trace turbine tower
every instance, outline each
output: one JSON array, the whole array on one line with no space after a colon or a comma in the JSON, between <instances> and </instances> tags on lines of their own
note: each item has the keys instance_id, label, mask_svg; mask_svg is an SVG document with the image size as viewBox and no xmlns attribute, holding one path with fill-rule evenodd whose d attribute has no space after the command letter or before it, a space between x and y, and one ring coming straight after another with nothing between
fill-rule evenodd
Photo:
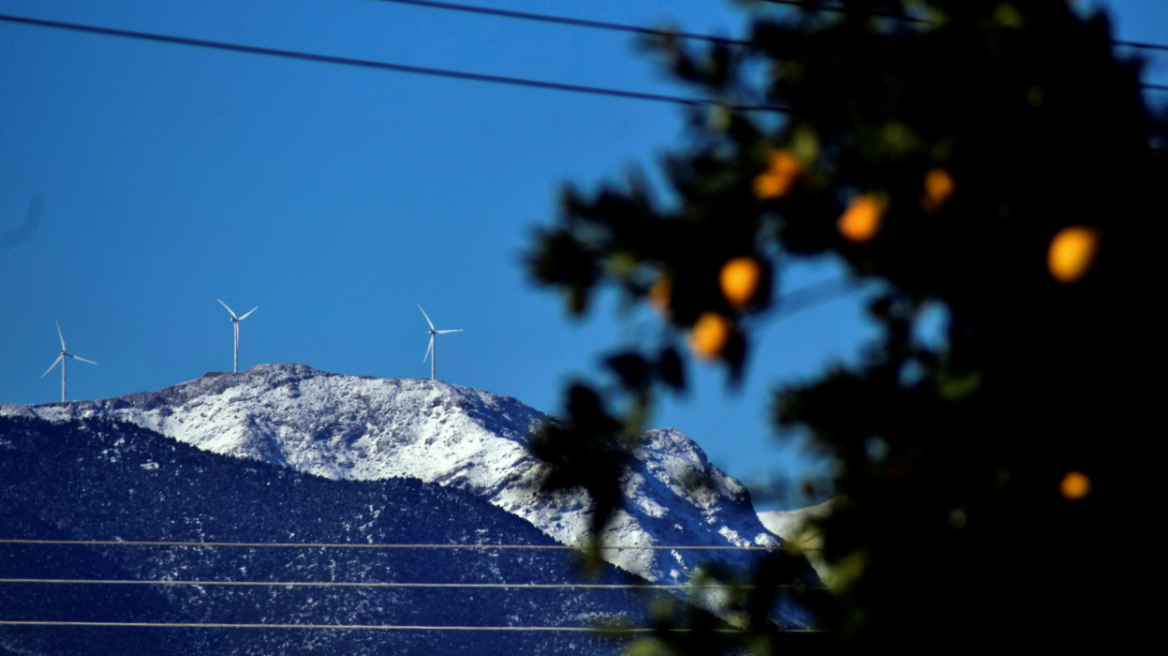
<instances>
[{"instance_id":1,"label":"turbine tower","mask_svg":"<svg viewBox=\"0 0 1168 656\"><path fill-rule=\"evenodd\" d=\"M461 332L463 329L445 330L436 330L432 322L419 304L418 306L429 325L429 329L430 339L428 349L424 357L423 362L429 357L431 364L431 380L435 379L435 360L436 356L435 343L435 335L442 334Z\"/></svg>"},{"instance_id":2,"label":"turbine tower","mask_svg":"<svg viewBox=\"0 0 1168 656\"><path fill-rule=\"evenodd\" d=\"M60 362L62 370L61 395L61 401L66 402L66 358L70 358L84 362L97 365L97 363L69 353L66 350L65 340L57 321L57 328L61 344L61 351L58 357L50 367L41 377L43 378Z\"/></svg>"},{"instance_id":3,"label":"turbine tower","mask_svg":"<svg viewBox=\"0 0 1168 656\"><path fill-rule=\"evenodd\" d=\"M233 322L234 334L234 363L233 372L238 374L238 357L239 335L239 322L245 319L259 307L257 306L240 317L237 317L233 311L221 300L217 299L220 303L231 315L231 321Z\"/></svg>"}]
</instances>

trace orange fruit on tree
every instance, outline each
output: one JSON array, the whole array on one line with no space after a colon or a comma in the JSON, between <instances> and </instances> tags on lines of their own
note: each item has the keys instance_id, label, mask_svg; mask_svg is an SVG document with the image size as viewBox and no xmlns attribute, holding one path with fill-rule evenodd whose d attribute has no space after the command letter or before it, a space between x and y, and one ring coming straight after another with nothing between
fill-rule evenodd
<instances>
[{"instance_id":1,"label":"orange fruit on tree","mask_svg":"<svg viewBox=\"0 0 1168 656\"><path fill-rule=\"evenodd\" d=\"M1098 251L1100 238L1099 232L1093 228L1085 226L1072 226L1060 230L1052 239L1048 249L1047 264L1049 272L1056 281L1063 283L1073 283L1084 277L1092 267Z\"/></svg>"},{"instance_id":2,"label":"orange fruit on tree","mask_svg":"<svg viewBox=\"0 0 1168 656\"><path fill-rule=\"evenodd\" d=\"M1091 479L1086 475L1079 471L1070 471L1064 477L1060 483L1059 488L1060 494L1065 498L1072 500L1078 500L1084 498L1090 493L1092 485Z\"/></svg>"},{"instance_id":3,"label":"orange fruit on tree","mask_svg":"<svg viewBox=\"0 0 1168 656\"><path fill-rule=\"evenodd\" d=\"M867 242L874 238L880 229L887 203L880 197L874 194L863 194L854 199L837 221L837 228L841 235L851 241L858 243Z\"/></svg>"},{"instance_id":4,"label":"orange fruit on tree","mask_svg":"<svg viewBox=\"0 0 1168 656\"><path fill-rule=\"evenodd\" d=\"M732 307L741 307L747 305L755 299L761 287L763 271L759 260L752 256L740 256L728 260L721 269L719 275L720 288L724 297Z\"/></svg>"},{"instance_id":5,"label":"orange fruit on tree","mask_svg":"<svg viewBox=\"0 0 1168 656\"><path fill-rule=\"evenodd\" d=\"M924 186L920 201L920 206L925 212L932 213L938 212L955 190L955 183L953 177L944 168L932 168L926 174L924 180Z\"/></svg>"},{"instance_id":6,"label":"orange fruit on tree","mask_svg":"<svg viewBox=\"0 0 1168 656\"><path fill-rule=\"evenodd\" d=\"M772 150L768 155L768 168L753 179L753 189L757 198L764 199L778 198L787 195L791 191L802 172L802 167L799 162L789 150Z\"/></svg>"},{"instance_id":7,"label":"orange fruit on tree","mask_svg":"<svg viewBox=\"0 0 1168 656\"><path fill-rule=\"evenodd\" d=\"M731 338L732 326L730 319L720 313L709 311L699 316L690 333L689 342L691 348L695 354L704 359L714 359L722 353Z\"/></svg>"}]
</instances>

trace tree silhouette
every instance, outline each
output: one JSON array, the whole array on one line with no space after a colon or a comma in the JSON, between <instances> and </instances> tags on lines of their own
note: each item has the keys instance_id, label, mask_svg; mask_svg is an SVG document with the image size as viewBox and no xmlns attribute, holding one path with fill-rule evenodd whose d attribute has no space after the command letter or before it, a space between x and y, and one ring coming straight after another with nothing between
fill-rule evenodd
<instances>
[{"instance_id":1,"label":"tree silhouette","mask_svg":"<svg viewBox=\"0 0 1168 656\"><path fill-rule=\"evenodd\" d=\"M656 345L611 356L605 362L613 384L594 388L577 382L569 392L569 426L539 436L538 451L559 465L549 487L581 485L594 492L600 526L621 497L615 491L624 453L658 395L683 389L692 358L722 364L733 386L750 355L751 322L785 307L776 279L795 258L834 258L846 264L851 277L883 283L869 310L881 330L861 364L824 371L815 382L776 390L773 422L783 430L804 432L841 462L834 512L818 525L832 573L828 594L804 585L796 553L780 554L757 572L737 601L753 618L739 634L689 625L697 633L673 633L687 618L665 613L657 635L634 648L645 653L790 652L802 649L873 653L980 651L1008 647L1066 653L1133 647L1149 636L1159 586L1144 569L1153 559L1154 421L1161 364L1151 316L1168 184L1164 112L1146 106L1140 88L1141 59L1117 55L1105 14L1084 15L1065 0L808 0L785 16L755 2L749 45L698 44L666 38L645 43L675 77L723 104L692 111L685 143L664 161L667 194L636 177L588 191L567 187L557 222L538 231L527 257L533 278L564 293L569 313L581 316L604 285L659 311L667 328ZM826 632L814 639L782 633L766 621L778 583L788 583ZM914 330L928 308L942 308L947 318L943 345L922 343ZM776 106L787 113L738 108Z\"/></svg>"}]
</instances>

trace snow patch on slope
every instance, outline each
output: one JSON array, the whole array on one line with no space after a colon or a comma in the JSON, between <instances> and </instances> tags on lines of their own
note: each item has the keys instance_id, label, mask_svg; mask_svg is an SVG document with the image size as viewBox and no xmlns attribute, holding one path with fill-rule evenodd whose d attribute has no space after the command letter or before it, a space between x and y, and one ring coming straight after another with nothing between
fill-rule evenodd
<instances>
[{"instance_id":1,"label":"snow patch on slope","mask_svg":"<svg viewBox=\"0 0 1168 656\"><path fill-rule=\"evenodd\" d=\"M824 583L831 585L835 580L822 552L823 542L821 534L815 527L815 523L830 516L834 508L834 504L831 500L819 504L795 510L779 511L764 511L758 513L759 519L767 529L791 545L803 550L809 562Z\"/></svg>"}]
</instances>

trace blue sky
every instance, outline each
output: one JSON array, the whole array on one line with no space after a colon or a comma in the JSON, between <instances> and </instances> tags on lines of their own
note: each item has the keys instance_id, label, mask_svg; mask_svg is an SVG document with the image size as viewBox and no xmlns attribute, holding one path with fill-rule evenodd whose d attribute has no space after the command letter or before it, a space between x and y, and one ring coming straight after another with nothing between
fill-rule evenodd
<instances>
[{"instance_id":1,"label":"blue sky","mask_svg":"<svg viewBox=\"0 0 1168 656\"><path fill-rule=\"evenodd\" d=\"M43 220L31 241L0 251L0 403L43 403L59 400L58 376L39 377L60 350L53 321L59 320L71 351L100 364L70 366L69 398L103 398L156 389L231 368L231 324L217 297L239 313L260 306L241 326L241 365L296 361L330 372L425 378L426 325L415 304L423 305L439 327L466 330L439 340L438 376L449 382L511 395L543 411L558 413L562 385L570 376L592 374L602 351L648 334L655 324L647 314L620 321L611 301L582 324L566 319L557 296L530 286L519 262L534 226L551 222L562 182L591 186L640 167L650 170L681 133L683 113L677 106L283 60L0 23L0 231L18 226L33 195L44 198ZM1 13L423 66L669 94L685 93L635 50L629 35L402 6L369 0L110 0L103 2L0 0ZM698 440L718 466L747 481L802 475L815 465L792 444L775 441L766 421L770 390L777 383L809 377L829 363L858 357L869 334L858 293L766 325L743 391L726 394L720 370L699 366L690 398L666 403L652 423L677 427ZM485 6L728 35L740 35L745 17L729 3L712 0L463 0ZM1168 43L1168 1L1101 2L1113 9L1120 39ZM830 265L792 270L781 283L793 289L837 274ZM1168 83L1168 54L1148 69L1148 82Z\"/></svg>"}]
</instances>

